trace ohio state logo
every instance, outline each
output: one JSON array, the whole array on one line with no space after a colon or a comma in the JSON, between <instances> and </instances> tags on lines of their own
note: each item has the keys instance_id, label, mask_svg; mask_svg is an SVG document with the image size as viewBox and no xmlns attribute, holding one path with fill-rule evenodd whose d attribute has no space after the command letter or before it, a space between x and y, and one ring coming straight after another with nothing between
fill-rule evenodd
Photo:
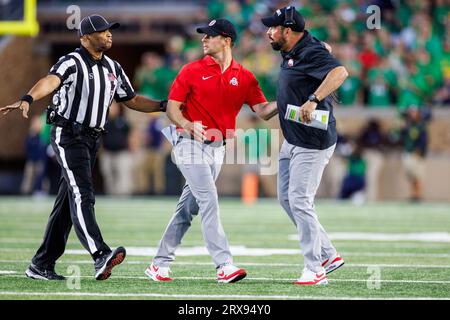
<instances>
[{"instance_id":1,"label":"ohio state logo","mask_svg":"<svg viewBox=\"0 0 450 320\"><path fill-rule=\"evenodd\" d=\"M216 22L216 20L212 20L209 24L209 26L213 26Z\"/></svg>"},{"instance_id":2,"label":"ohio state logo","mask_svg":"<svg viewBox=\"0 0 450 320\"><path fill-rule=\"evenodd\" d=\"M233 77L230 81L230 84L234 86L238 86L238 82L236 78L237 77Z\"/></svg>"},{"instance_id":3,"label":"ohio state logo","mask_svg":"<svg viewBox=\"0 0 450 320\"><path fill-rule=\"evenodd\" d=\"M291 67L294 65L294 60L293 59L289 59L288 62L288 66Z\"/></svg>"}]
</instances>

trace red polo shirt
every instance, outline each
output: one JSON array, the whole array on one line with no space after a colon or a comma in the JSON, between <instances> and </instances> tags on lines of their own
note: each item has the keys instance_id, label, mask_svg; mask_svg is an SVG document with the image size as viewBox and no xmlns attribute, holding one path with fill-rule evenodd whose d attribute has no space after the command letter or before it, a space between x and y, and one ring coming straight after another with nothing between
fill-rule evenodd
<instances>
[{"instance_id":1,"label":"red polo shirt","mask_svg":"<svg viewBox=\"0 0 450 320\"><path fill-rule=\"evenodd\" d=\"M227 129L235 129L236 118L243 105L246 104L251 107L257 104L262 103L267 101L254 75L249 71L233 60L223 74L219 65L208 55L203 58L185 65L180 71L171 87L168 99L186 103L182 111L184 117L191 121L198 121L207 126L206 140L219 140L226 136ZM222 135L221 137L213 132L208 132L209 129L218 129ZM232 138L233 134L229 134L226 138Z\"/></svg>"}]
</instances>

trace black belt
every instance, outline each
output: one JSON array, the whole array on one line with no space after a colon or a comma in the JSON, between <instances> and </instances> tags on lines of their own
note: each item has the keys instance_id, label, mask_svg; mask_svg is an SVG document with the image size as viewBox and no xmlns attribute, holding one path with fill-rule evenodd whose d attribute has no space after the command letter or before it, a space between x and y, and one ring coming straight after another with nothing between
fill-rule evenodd
<instances>
[{"instance_id":1,"label":"black belt","mask_svg":"<svg viewBox=\"0 0 450 320\"><path fill-rule=\"evenodd\" d=\"M56 113L51 120L54 125L65 128L70 128L75 133L77 132L90 135L94 138L97 138L102 135L106 133L106 130L99 128L88 127L73 121L68 120L65 118Z\"/></svg>"},{"instance_id":2,"label":"black belt","mask_svg":"<svg viewBox=\"0 0 450 320\"><path fill-rule=\"evenodd\" d=\"M225 140L204 140L203 143L207 145L209 145L213 147L219 147L227 145ZM186 136L180 135L179 140L179 141L184 138L186 138L197 141L199 140L195 140L193 136Z\"/></svg>"}]
</instances>

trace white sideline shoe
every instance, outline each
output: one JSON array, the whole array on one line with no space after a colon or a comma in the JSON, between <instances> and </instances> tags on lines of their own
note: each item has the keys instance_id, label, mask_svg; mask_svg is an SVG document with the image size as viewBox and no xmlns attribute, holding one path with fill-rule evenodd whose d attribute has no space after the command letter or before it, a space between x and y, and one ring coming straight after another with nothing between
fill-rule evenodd
<instances>
[{"instance_id":1,"label":"white sideline shoe","mask_svg":"<svg viewBox=\"0 0 450 320\"><path fill-rule=\"evenodd\" d=\"M169 275L170 271L170 267L161 267L155 266L152 262L150 266L146 268L145 273L146 275L154 281L159 282L168 282L173 280Z\"/></svg>"},{"instance_id":2,"label":"white sideline shoe","mask_svg":"<svg viewBox=\"0 0 450 320\"><path fill-rule=\"evenodd\" d=\"M322 267L322 270L316 273L304 267L302 275L294 284L301 285L327 285L328 282L325 271Z\"/></svg>"},{"instance_id":3,"label":"white sideline shoe","mask_svg":"<svg viewBox=\"0 0 450 320\"><path fill-rule=\"evenodd\" d=\"M245 269L241 269L233 265L227 265L220 267L217 271L217 281L220 283L231 283L236 282L245 278L247 274Z\"/></svg>"}]
</instances>

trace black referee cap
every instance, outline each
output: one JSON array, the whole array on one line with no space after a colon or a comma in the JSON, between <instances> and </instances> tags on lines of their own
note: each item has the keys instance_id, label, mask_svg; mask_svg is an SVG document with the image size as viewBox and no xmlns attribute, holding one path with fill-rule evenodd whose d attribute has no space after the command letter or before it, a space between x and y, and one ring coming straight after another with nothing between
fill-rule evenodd
<instances>
[{"instance_id":1,"label":"black referee cap","mask_svg":"<svg viewBox=\"0 0 450 320\"><path fill-rule=\"evenodd\" d=\"M196 29L197 32L206 34L210 36L216 36L220 35L226 37L230 37L234 43L236 41L237 35L236 30L234 26L229 20L225 19L216 19L209 22L208 26L200 27Z\"/></svg>"},{"instance_id":2,"label":"black referee cap","mask_svg":"<svg viewBox=\"0 0 450 320\"><path fill-rule=\"evenodd\" d=\"M96 32L102 32L108 29L115 29L119 27L121 25L118 23L109 23L105 18L100 15L96 14L85 17L80 23L79 30L79 35L80 37L86 34L90 34Z\"/></svg>"},{"instance_id":3,"label":"black referee cap","mask_svg":"<svg viewBox=\"0 0 450 320\"><path fill-rule=\"evenodd\" d=\"M290 6L280 9L276 10L272 16L263 18L261 20L263 24L267 27L283 26L291 28L294 32L303 32L305 27L305 21L302 15L296 11L295 7Z\"/></svg>"}]
</instances>

